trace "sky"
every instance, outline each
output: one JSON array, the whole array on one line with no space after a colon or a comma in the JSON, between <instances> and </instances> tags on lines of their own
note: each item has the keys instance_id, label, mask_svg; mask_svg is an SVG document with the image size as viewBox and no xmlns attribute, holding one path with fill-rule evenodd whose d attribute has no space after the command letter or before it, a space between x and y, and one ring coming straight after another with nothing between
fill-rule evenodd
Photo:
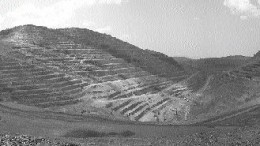
<instances>
[{"instance_id":1,"label":"sky","mask_svg":"<svg viewBox=\"0 0 260 146\"><path fill-rule=\"evenodd\" d=\"M149 49L164 53L170 56L183 56L193 58L218 57L233 55L238 55L251 56L260 50L260 0L0 0L0 30L10 28L18 25L31 24L53 28L75 27L86 28L102 33L106 33L135 45L143 49Z\"/></svg>"}]
</instances>

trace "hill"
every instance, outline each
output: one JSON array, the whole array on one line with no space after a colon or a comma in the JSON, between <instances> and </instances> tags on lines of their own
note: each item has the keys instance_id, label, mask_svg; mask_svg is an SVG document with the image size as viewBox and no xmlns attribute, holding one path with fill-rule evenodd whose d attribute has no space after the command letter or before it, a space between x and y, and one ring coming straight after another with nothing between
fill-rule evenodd
<instances>
[{"instance_id":1,"label":"hill","mask_svg":"<svg viewBox=\"0 0 260 146\"><path fill-rule=\"evenodd\" d=\"M177 62L183 66L186 71L192 73L197 72L197 74L188 80L189 87L196 91L203 87L208 80L209 82L209 79L222 73L225 72L231 71L240 67L248 63L252 62L252 58L250 57L242 56L239 55L235 56L230 56L218 58L209 58L197 59L193 59L182 57L173 57Z\"/></svg>"},{"instance_id":2,"label":"hill","mask_svg":"<svg viewBox=\"0 0 260 146\"><path fill-rule=\"evenodd\" d=\"M194 103L193 108L195 108L191 110L193 116L198 115L202 117L208 114L212 117L217 115L222 114L226 111L235 111L241 108L259 104L260 88L259 84L260 70L260 61L253 61L236 68L232 70L221 72L223 73L212 74L206 88L204 88L203 94L199 95Z\"/></svg>"},{"instance_id":3,"label":"hill","mask_svg":"<svg viewBox=\"0 0 260 146\"><path fill-rule=\"evenodd\" d=\"M177 62L183 66L187 66L188 68L192 68L196 70L210 72L222 71L226 71L234 69L243 65L251 61L252 58L250 57L242 56L236 55L238 56L230 56L218 58L209 58L197 59L193 59L182 57L173 57Z\"/></svg>"},{"instance_id":4,"label":"hill","mask_svg":"<svg viewBox=\"0 0 260 146\"><path fill-rule=\"evenodd\" d=\"M168 107L172 102L176 100L181 103L186 102L182 99L177 98L172 99L169 95L165 94L163 90L175 83L188 77L188 75L178 63L174 60L165 55L156 56L149 52L105 34L101 34L87 29L72 28L64 29L49 29L44 27L29 25L25 25L6 30L0 32L1 43L0 68L1 82L0 80L1 100L5 102L14 102L23 105L34 106L60 112L61 111L74 114L93 114L120 119L128 119L138 121L155 121L154 116L156 112L165 111L169 111ZM179 108L185 105L180 103Z\"/></svg>"}]
</instances>

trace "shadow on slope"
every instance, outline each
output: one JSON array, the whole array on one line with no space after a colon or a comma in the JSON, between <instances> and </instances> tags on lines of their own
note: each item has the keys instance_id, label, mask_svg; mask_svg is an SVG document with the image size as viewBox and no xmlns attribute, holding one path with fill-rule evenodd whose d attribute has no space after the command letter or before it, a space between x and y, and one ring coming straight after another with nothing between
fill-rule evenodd
<instances>
[{"instance_id":1,"label":"shadow on slope","mask_svg":"<svg viewBox=\"0 0 260 146\"><path fill-rule=\"evenodd\" d=\"M135 133L130 131L117 132L107 132L109 133L104 132L100 132L92 130L74 130L76 131L72 131L65 134L64 137L82 138L97 137L131 137L135 135Z\"/></svg>"}]
</instances>

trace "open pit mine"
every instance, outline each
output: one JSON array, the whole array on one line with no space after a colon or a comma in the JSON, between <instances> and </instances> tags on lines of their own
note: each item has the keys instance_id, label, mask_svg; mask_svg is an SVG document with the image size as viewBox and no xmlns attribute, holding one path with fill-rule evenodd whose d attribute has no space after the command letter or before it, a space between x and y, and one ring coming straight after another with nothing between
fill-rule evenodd
<instances>
[{"instance_id":1,"label":"open pit mine","mask_svg":"<svg viewBox=\"0 0 260 146\"><path fill-rule=\"evenodd\" d=\"M114 121L136 125L140 124L157 125L201 125L207 126L224 125L238 125L254 116L254 122L259 121L259 112L248 113L259 107L260 85L260 60L256 57L240 60L239 66L231 64L224 69L215 71L211 69L207 70L202 70L191 64L176 61L171 57L154 51L144 50L109 35L99 33L86 29L73 28L55 29L31 25L26 25L0 31L0 94L1 112L27 117L36 116L44 118L58 118L64 121L71 119L77 121L90 118L100 118L106 121ZM58 135L63 132L57 130L52 132ZM236 117L241 117L236 121ZM133 131L138 133L138 129Z\"/></svg>"}]
</instances>

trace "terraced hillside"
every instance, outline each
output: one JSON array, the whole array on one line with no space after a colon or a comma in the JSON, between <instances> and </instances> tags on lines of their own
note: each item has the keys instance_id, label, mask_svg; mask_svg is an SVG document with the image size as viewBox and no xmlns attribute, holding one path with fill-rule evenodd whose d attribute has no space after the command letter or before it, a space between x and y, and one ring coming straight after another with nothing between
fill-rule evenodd
<instances>
[{"instance_id":1,"label":"terraced hillside","mask_svg":"<svg viewBox=\"0 0 260 146\"><path fill-rule=\"evenodd\" d=\"M164 54L141 49L137 47L117 39L111 36L94 32L90 30L77 28L63 29L47 29L49 28L30 25L25 25L6 30L0 32L0 96L1 104L21 108L25 105L30 107L53 111L79 115L96 115L119 120L128 120L146 122L178 123L179 124L197 122L229 111L233 109L236 110L253 105L252 102L259 103L259 62L256 61L252 63L246 59L238 63L236 60L219 69L209 72L213 68L219 68L213 64L210 65L203 70L196 68L188 70L173 59ZM241 62L246 65L240 68Z\"/></svg>"},{"instance_id":2,"label":"terraced hillside","mask_svg":"<svg viewBox=\"0 0 260 146\"><path fill-rule=\"evenodd\" d=\"M162 57L157 57L150 54L145 51L107 35L101 34L85 29L51 29L29 25L25 25L2 31L0 36L1 40L0 71L1 78L0 80L1 100L4 102L15 102L19 104L39 107L42 108L76 114L94 114L114 117L121 119L128 119L136 121L161 121L165 119L162 113L169 112L173 112L172 109L177 110L181 113L186 106L186 101L180 98L174 97L163 91L165 89L179 81L189 77L177 63L168 62ZM184 114L180 115L179 120L184 119ZM173 107L172 103L176 103Z\"/></svg>"}]
</instances>

